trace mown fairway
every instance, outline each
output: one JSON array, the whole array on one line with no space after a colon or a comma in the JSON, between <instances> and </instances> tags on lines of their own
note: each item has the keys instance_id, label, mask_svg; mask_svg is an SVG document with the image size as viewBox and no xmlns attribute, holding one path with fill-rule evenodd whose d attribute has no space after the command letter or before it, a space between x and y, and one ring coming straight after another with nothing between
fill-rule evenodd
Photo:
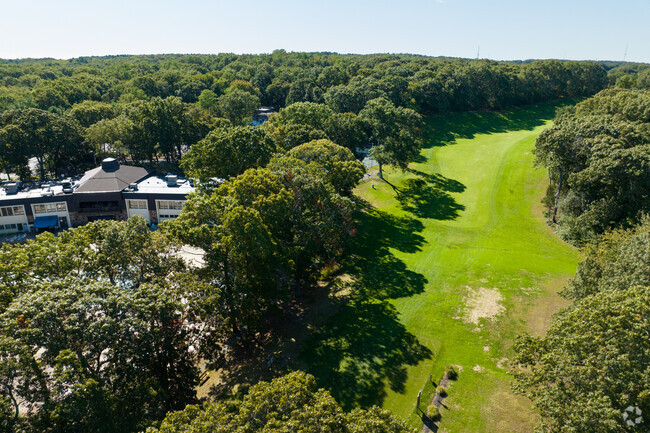
<instances>
[{"instance_id":1,"label":"mown fairway","mask_svg":"<svg viewBox=\"0 0 650 433\"><path fill-rule=\"evenodd\" d=\"M347 407L381 404L418 427L423 423L413 411L418 390L426 387L421 406L425 410L434 386L426 382L430 373L437 383L445 365L453 364L463 368L458 380L452 384L442 412L441 432L531 432L536 419L527 400L511 393L507 362L516 335L523 332L543 333L552 313L564 304L556 293L575 270L579 253L556 237L543 221L540 201L546 189L545 171L533 167L533 142L553 116L555 105L543 105L500 113L449 114L428 120L430 132L422 157L407 173L388 170L385 177L393 186L374 177L363 182L355 192L369 204L360 219L357 251L346 267L356 289L349 302L315 331L301 354L306 368Z\"/></svg>"}]
</instances>

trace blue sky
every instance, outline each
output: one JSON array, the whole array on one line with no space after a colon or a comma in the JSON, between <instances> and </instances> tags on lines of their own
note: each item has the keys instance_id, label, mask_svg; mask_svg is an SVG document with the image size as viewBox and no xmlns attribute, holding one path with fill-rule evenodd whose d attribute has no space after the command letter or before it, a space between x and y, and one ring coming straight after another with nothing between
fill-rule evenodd
<instances>
[{"instance_id":1,"label":"blue sky","mask_svg":"<svg viewBox=\"0 0 650 433\"><path fill-rule=\"evenodd\" d=\"M559 58L622 60L627 46L626 60L650 62L650 0L573 0L519 1L457 0L323 0L319 1L275 0L260 1L154 0L0 0L0 58L46 57L67 58L90 55L180 53L262 53L281 48L290 51L330 51L344 53L404 52L436 56L476 57L479 45L481 58L499 59Z\"/></svg>"}]
</instances>

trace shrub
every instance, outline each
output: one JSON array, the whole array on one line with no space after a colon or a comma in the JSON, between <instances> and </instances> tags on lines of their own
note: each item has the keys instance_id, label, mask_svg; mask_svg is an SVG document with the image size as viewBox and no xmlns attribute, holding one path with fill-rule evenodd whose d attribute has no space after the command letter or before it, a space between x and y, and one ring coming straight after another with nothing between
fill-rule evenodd
<instances>
[{"instance_id":1,"label":"shrub","mask_svg":"<svg viewBox=\"0 0 650 433\"><path fill-rule=\"evenodd\" d=\"M452 366L447 366L445 369L445 374L447 378L451 380L455 380L457 378L457 374L456 369Z\"/></svg>"},{"instance_id":2,"label":"shrub","mask_svg":"<svg viewBox=\"0 0 650 433\"><path fill-rule=\"evenodd\" d=\"M427 416L430 420L435 421L436 421L440 420L441 416L439 410L436 406L432 404L433 405L428 406L427 411Z\"/></svg>"},{"instance_id":3,"label":"shrub","mask_svg":"<svg viewBox=\"0 0 650 433\"><path fill-rule=\"evenodd\" d=\"M330 261L323 266L320 271L320 280L327 280L332 278L338 274L341 269L341 265L334 261Z\"/></svg>"},{"instance_id":4,"label":"shrub","mask_svg":"<svg viewBox=\"0 0 650 433\"><path fill-rule=\"evenodd\" d=\"M436 391L439 395L443 397L447 396L447 393L444 387L442 386L438 386L436 389Z\"/></svg>"}]
</instances>

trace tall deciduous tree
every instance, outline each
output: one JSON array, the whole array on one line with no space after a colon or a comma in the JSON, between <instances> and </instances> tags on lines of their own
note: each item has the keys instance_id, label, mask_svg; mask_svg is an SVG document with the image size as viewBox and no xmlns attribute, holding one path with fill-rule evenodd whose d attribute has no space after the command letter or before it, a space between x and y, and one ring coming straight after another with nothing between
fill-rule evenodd
<instances>
[{"instance_id":1,"label":"tall deciduous tree","mask_svg":"<svg viewBox=\"0 0 650 433\"><path fill-rule=\"evenodd\" d=\"M517 388L530 397L541 412L541 432L568 432L585 433L596 432L611 433L628 431L623 414L628 406L639 407L645 415L650 409L650 337L650 288L638 286L622 290L607 290L580 300L556 316L545 337L526 337L519 339L515 347L518 353L516 361L531 370L517 374Z\"/></svg>"},{"instance_id":2,"label":"tall deciduous tree","mask_svg":"<svg viewBox=\"0 0 650 433\"><path fill-rule=\"evenodd\" d=\"M315 140L293 148L287 154L287 156L299 159L308 163L315 163L324 173L324 177L333 187L339 193L345 195L351 194L352 189L357 185L365 173L365 166L355 158L353 153L348 149L338 145L328 140Z\"/></svg>"},{"instance_id":3,"label":"tall deciduous tree","mask_svg":"<svg viewBox=\"0 0 650 433\"><path fill-rule=\"evenodd\" d=\"M3 395L38 408L32 424L42 430L65 431L75 424L80 431L97 432L137 431L170 410L180 409L194 400L194 388L199 378L195 362L189 350L193 329L183 325L188 313L178 296L161 286L144 285L129 291L113 285L70 278L36 285L15 300L0 317L0 370L15 372L1 377Z\"/></svg>"},{"instance_id":4,"label":"tall deciduous tree","mask_svg":"<svg viewBox=\"0 0 650 433\"><path fill-rule=\"evenodd\" d=\"M378 98L368 102L363 110L359 113L359 117L367 122L371 131L370 138L374 145L372 149L371 154L379 164L379 177L383 178L382 166L389 164L405 169L419 154L422 145L421 116L411 109L396 106L388 100L383 98Z\"/></svg>"},{"instance_id":5,"label":"tall deciduous tree","mask_svg":"<svg viewBox=\"0 0 650 433\"><path fill-rule=\"evenodd\" d=\"M46 174L58 174L67 169L71 169L87 151L82 145L81 129L75 120L67 116L63 116L37 109L29 109L13 110L5 112L0 115L0 128L15 127L11 133L4 134L4 139L11 148L22 148L28 156L37 158L41 180L46 178Z\"/></svg>"},{"instance_id":6,"label":"tall deciduous tree","mask_svg":"<svg viewBox=\"0 0 650 433\"><path fill-rule=\"evenodd\" d=\"M262 128L247 126L236 126L215 129L204 138L192 147L182 160L182 166L188 175L204 181L215 177L225 179L239 175L249 168L254 168L266 165L276 149L273 141Z\"/></svg>"},{"instance_id":7,"label":"tall deciduous tree","mask_svg":"<svg viewBox=\"0 0 650 433\"><path fill-rule=\"evenodd\" d=\"M159 429L149 429L146 433L179 433L183 432L204 433L228 433L237 431L256 432L313 433L321 432L342 433L379 432L386 433L413 433L404 422L395 417L389 412L376 407L366 410L359 409L346 414L328 392L317 388L314 377L301 372L294 372L269 382L262 382L252 387L242 401L229 404L219 403L209 403L202 407L190 406L183 411L170 414L163 422Z\"/></svg>"},{"instance_id":8,"label":"tall deciduous tree","mask_svg":"<svg viewBox=\"0 0 650 433\"><path fill-rule=\"evenodd\" d=\"M219 97L217 101L218 111L220 116L230 120L234 125L243 125L252 120L252 116L254 112L260 105L259 97L246 91L236 88Z\"/></svg>"}]
</instances>

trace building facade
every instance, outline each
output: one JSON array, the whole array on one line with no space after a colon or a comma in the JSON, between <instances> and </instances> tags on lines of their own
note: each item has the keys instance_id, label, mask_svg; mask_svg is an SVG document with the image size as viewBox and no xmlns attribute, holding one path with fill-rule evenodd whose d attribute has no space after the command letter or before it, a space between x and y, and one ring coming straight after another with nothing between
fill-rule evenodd
<instances>
[{"instance_id":1,"label":"building facade","mask_svg":"<svg viewBox=\"0 0 650 433\"><path fill-rule=\"evenodd\" d=\"M187 195L195 189L191 182L173 175L161 176L139 167L121 165L114 158L108 158L102 162L101 166L87 172L79 179L35 185L14 183L5 183L0 190L0 234L31 231L38 229L66 228L83 225L89 222L100 219L124 220L134 216L141 216L151 224L157 224L165 220L176 218L180 214Z\"/></svg>"}]
</instances>

